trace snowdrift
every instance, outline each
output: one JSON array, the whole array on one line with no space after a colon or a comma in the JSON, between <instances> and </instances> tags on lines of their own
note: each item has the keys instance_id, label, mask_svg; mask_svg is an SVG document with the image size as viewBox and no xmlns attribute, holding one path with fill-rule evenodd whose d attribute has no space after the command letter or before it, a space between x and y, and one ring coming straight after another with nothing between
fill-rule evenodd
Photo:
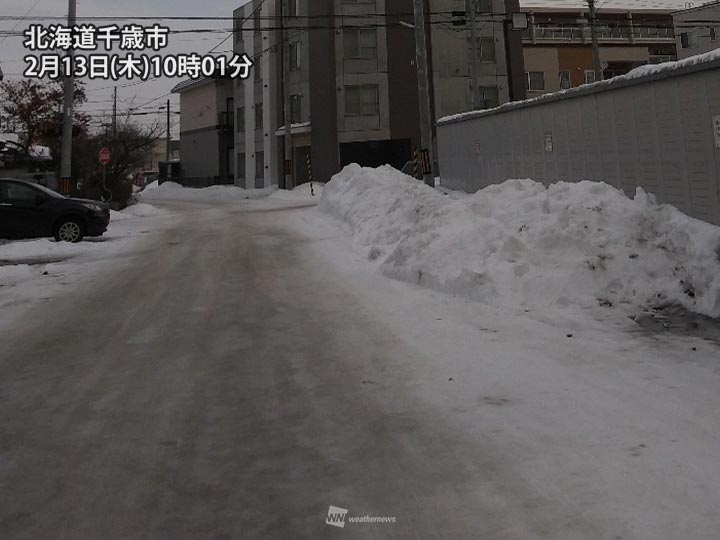
<instances>
[{"instance_id":1,"label":"snowdrift","mask_svg":"<svg viewBox=\"0 0 720 540\"><path fill-rule=\"evenodd\" d=\"M324 183L313 182L311 188L311 183L307 182L298 186L291 190L280 189L270 194L268 198L273 199L287 201L296 201L300 202L307 201L319 200L324 187Z\"/></svg>"},{"instance_id":2,"label":"snowdrift","mask_svg":"<svg viewBox=\"0 0 720 540\"><path fill-rule=\"evenodd\" d=\"M510 180L461 198L450 198L389 166L374 169L352 165L345 168L326 185L318 208L349 223L356 241L368 249L368 258L378 261L381 271L389 276L489 303L522 308L624 306L634 310L676 303L707 316L720 317L720 228L689 217L670 206L657 204L654 197L639 189L633 199L607 184L594 182L558 183L547 187L531 180Z\"/></svg>"},{"instance_id":3,"label":"snowdrift","mask_svg":"<svg viewBox=\"0 0 720 540\"><path fill-rule=\"evenodd\" d=\"M167 211L149 204L137 203L138 204L133 204L120 211L111 211L111 222L116 221L121 221L138 218L143 218L166 215Z\"/></svg>"},{"instance_id":4,"label":"snowdrift","mask_svg":"<svg viewBox=\"0 0 720 540\"><path fill-rule=\"evenodd\" d=\"M174 182L165 182L159 186L156 181L147 186L144 190L137 194L137 198L141 201L177 201L210 202L232 201L254 199L264 197L273 192L277 188L259 189L246 189L232 185L217 185L204 188L186 188Z\"/></svg>"}]
</instances>

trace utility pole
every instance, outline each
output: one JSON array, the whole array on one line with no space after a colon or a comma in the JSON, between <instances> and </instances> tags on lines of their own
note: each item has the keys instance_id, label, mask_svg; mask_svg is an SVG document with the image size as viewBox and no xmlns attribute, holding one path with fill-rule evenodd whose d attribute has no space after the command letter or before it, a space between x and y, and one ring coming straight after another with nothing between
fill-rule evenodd
<instances>
[{"instance_id":1,"label":"utility pole","mask_svg":"<svg viewBox=\"0 0 720 540\"><path fill-rule=\"evenodd\" d=\"M166 103L166 161L170 161L171 155L171 128L170 121L171 115L170 102L169 98Z\"/></svg>"},{"instance_id":2,"label":"utility pole","mask_svg":"<svg viewBox=\"0 0 720 540\"><path fill-rule=\"evenodd\" d=\"M466 0L466 7L470 14L470 28L471 50L472 58L470 64L470 71L472 88L471 97L472 109L475 110L479 109L481 104L480 91L478 80L478 43L476 23L476 18L477 0Z\"/></svg>"},{"instance_id":3,"label":"utility pole","mask_svg":"<svg viewBox=\"0 0 720 540\"><path fill-rule=\"evenodd\" d=\"M72 142L74 111L74 75L72 71L74 56L74 51L71 47L67 53L70 60L71 72L66 75L64 83L63 118L63 123L61 147L61 166L60 170L61 184L59 185L64 185L62 180L71 180L72 176ZM68 27L73 29L76 23L76 0L69 0L68 15Z\"/></svg>"},{"instance_id":4,"label":"utility pole","mask_svg":"<svg viewBox=\"0 0 720 540\"><path fill-rule=\"evenodd\" d=\"M289 84L290 50L290 45L288 41L288 33L285 23L285 14L284 12L285 2L281 2L281 15L280 19L281 27L281 71L284 106L284 158L283 169L285 189L293 189L292 134L291 127L292 120L291 107L291 101ZM289 170L288 163L290 164Z\"/></svg>"},{"instance_id":5,"label":"utility pole","mask_svg":"<svg viewBox=\"0 0 720 540\"><path fill-rule=\"evenodd\" d=\"M416 46L416 64L418 80L419 104L420 129L421 133L421 144L423 151L428 153L430 174L423 173L424 180L427 185L434 187L435 183L433 171L434 155L432 128L429 87L429 83L425 29L424 0L414 0L414 11Z\"/></svg>"},{"instance_id":6,"label":"utility pole","mask_svg":"<svg viewBox=\"0 0 720 540\"><path fill-rule=\"evenodd\" d=\"M596 4L596 0L587 0L589 8L591 36L592 46L593 63L595 82L603 80L601 63L600 58L596 16L597 12Z\"/></svg>"},{"instance_id":7,"label":"utility pole","mask_svg":"<svg viewBox=\"0 0 720 540\"><path fill-rule=\"evenodd\" d=\"M114 89L113 104L112 129L113 133L113 140L117 139L117 85Z\"/></svg>"}]
</instances>

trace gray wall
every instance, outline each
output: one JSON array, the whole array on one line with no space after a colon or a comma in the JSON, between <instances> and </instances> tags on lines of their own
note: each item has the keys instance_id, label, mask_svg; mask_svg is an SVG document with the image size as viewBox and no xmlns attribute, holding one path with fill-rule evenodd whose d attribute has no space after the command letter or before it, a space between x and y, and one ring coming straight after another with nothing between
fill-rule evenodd
<instances>
[{"instance_id":1,"label":"gray wall","mask_svg":"<svg viewBox=\"0 0 720 540\"><path fill-rule=\"evenodd\" d=\"M219 136L216 128L215 126L201 130L198 130L181 134L180 151L183 176L190 177L214 177L220 175L219 166L219 157L220 153L219 142Z\"/></svg>"},{"instance_id":2,"label":"gray wall","mask_svg":"<svg viewBox=\"0 0 720 540\"><path fill-rule=\"evenodd\" d=\"M656 195L660 201L672 204L690 215L720 225L720 134L715 135L713 120L720 122L720 60L631 80L605 85L578 88L561 95L548 95L536 101L511 103L498 110L474 113L462 119L444 119L437 123L440 166L443 173L443 186L470 192L512 178L531 178L544 183L587 180L603 181L624 190L631 197L639 186Z\"/></svg>"}]
</instances>

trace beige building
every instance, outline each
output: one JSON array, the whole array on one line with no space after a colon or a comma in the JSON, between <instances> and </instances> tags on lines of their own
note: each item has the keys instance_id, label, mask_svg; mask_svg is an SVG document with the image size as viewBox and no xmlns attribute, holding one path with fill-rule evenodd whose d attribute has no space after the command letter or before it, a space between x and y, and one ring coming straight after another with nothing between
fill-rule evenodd
<instances>
[{"instance_id":1,"label":"beige building","mask_svg":"<svg viewBox=\"0 0 720 540\"><path fill-rule=\"evenodd\" d=\"M206 180L206 184L233 183L235 169L233 131L234 108L233 83L230 79L204 78L196 80L190 80L179 83L171 91L180 95L180 152L183 177L200 181Z\"/></svg>"},{"instance_id":2,"label":"beige building","mask_svg":"<svg viewBox=\"0 0 720 540\"><path fill-rule=\"evenodd\" d=\"M575 8L555 7L550 2L540 5L530 1L521 3L521 9L529 15L529 28L523 35L523 52L527 94L531 97L594 82L594 73L588 10L581 6ZM598 15L598 32L603 79L626 73L636 67L650 63L659 63L676 59L675 38L670 10L653 8L632 10L614 7L601 9Z\"/></svg>"},{"instance_id":3,"label":"beige building","mask_svg":"<svg viewBox=\"0 0 720 540\"><path fill-rule=\"evenodd\" d=\"M720 48L720 2L709 2L699 6L672 13L676 32L676 43L679 59L708 52Z\"/></svg>"}]
</instances>

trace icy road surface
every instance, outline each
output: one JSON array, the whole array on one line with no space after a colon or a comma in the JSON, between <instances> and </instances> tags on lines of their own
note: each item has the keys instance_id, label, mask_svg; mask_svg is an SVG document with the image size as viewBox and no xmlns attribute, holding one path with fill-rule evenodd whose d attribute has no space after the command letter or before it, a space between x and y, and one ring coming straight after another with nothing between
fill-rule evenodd
<instances>
[{"instance_id":1,"label":"icy road surface","mask_svg":"<svg viewBox=\"0 0 720 540\"><path fill-rule=\"evenodd\" d=\"M652 337L631 331L625 317L599 321L579 311L517 313L384 278L353 245L349 231L302 200L269 199L261 201L156 203L176 216L156 228L151 215L142 235L123 252L108 252L106 261L84 265L81 253L66 276L44 286L42 297L23 302L17 284L0 288L4 316L0 324L0 539L243 538L431 538L619 540L717 539L720 528L720 377L717 345L692 338ZM330 505L348 510L348 516L396 517L395 524L349 523L341 530L325 523Z\"/></svg>"}]
</instances>

